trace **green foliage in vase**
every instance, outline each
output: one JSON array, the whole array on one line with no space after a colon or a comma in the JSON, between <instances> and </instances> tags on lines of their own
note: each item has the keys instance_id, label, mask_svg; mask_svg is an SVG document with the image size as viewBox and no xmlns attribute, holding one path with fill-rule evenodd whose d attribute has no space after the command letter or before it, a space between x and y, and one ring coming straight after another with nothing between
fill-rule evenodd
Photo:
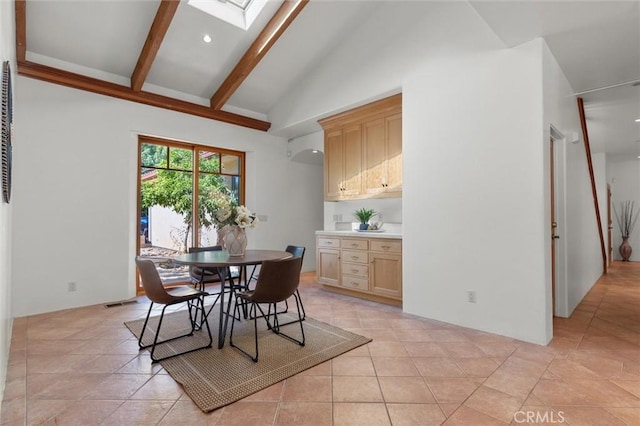
<instances>
[{"instance_id":1,"label":"green foliage in vase","mask_svg":"<svg viewBox=\"0 0 640 426\"><path fill-rule=\"evenodd\" d=\"M360 222L364 224L369 222L370 219L378 213L374 211L376 210L370 209L362 208L355 211L354 214L360 221Z\"/></svg>"}]
</instances>

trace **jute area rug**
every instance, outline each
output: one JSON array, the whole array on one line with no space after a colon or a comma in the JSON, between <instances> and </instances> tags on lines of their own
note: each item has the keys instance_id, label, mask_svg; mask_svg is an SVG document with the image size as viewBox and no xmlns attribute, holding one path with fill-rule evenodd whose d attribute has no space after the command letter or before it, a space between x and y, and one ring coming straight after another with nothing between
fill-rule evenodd
<instances>
[{"instance_id":1,"label":"jute area rug","mask_svg":"<svg viewBox=\"0 0 640 426\"><path fill-rule=\"evenodd\" d=\"M236 349L229 346L229 329L223 349L217 349L218 311L217 305L212 311L208 321L212 328L213 347L161 361L163 368L182 386L187 394L203 412L208 412L229 404L312 367L371 341L367 338L307 317L303 323L307 344L303 347L268 330L263 319L258 319L259 361L255 363ZM208 338L202 329L192 336L183 338L158 346L156 353L158 357L205 345ZM190 328L187 311L178 311L164 316L160 340L183 334ZM253 353L254 347L253 320L235 321L234 343ZM124 323L135 336L139 337L144 322L144 318ZM159 317L151 317L144 339L152 342ZM282 331L300 339L300 328L298 323L282 327ZM289 314L283 314L278 316L282 323L294 318Z\"/></svg>"}]
</instances>

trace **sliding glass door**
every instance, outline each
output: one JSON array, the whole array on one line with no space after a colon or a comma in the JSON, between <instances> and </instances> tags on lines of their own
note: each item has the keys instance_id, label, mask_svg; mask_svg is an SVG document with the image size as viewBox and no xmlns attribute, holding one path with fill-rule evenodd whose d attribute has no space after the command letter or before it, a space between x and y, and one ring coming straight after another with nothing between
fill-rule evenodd
<instances>
[{"instance_id":1,"label":"sliding glass door","mask_svg":"<svg viewBox=\"0 0 640 426\"><path fill-rule=\"evenodd\" d=\"M176 142L148 137L139 137L139 172L138 193L139 229L137 245L139 255L153 259L165 284L188 282L188 268L172 263L172 257L185 252L191 247L200 247L218 244L217 230L212 222L213 208L213 196L218 191L222 190L229 194L241 204L244 202L244 153L216 148Z\"/></svg>"}]
</instances>

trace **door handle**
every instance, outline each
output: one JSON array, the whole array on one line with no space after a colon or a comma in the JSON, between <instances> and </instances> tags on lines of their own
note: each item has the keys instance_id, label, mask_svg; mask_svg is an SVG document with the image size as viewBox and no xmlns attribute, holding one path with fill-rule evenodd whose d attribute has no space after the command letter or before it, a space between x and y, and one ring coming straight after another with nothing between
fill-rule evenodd
<instances>
[{"instance_id":1,"label":"door handle","mask_svg":"<svg viewBox=\"0 0 640 426\"><path fill-rule=\"evenodd\" d=\"M557 235L553 235L552 238L554 239L558 239L561 238Z\"/></svg>"}]
</instances>

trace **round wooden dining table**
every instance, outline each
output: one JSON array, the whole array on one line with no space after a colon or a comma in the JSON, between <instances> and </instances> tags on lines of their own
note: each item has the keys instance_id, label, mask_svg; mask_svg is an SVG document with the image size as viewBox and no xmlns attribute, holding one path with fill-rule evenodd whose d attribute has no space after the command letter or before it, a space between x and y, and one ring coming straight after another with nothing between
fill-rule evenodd
<instances>
[{"instance_id":1,"label":"round wooden dining table","mask_svg":"<svg viewBox=\"0 0 640 426\"><path fill-rule=\"evenodd\" d=\"M278 260L282 260L292 257L292 254L286 251L254 249L249 249L241 256L231 256L226 250L206 251L186 253L173 258L174 263L205 268L217 268L221 280L220 301L219 331L218 336L218 348L222 348L225 341L229 312L225 312L224 301L225 286L228 286L231 292L233 292L233 283L227 284L227 268L234 266L240 267L241 269L251 265L258 265L265 261ZM204 283L201 283L201 290L204 290Z\"/></svg>"}]
</instances>

